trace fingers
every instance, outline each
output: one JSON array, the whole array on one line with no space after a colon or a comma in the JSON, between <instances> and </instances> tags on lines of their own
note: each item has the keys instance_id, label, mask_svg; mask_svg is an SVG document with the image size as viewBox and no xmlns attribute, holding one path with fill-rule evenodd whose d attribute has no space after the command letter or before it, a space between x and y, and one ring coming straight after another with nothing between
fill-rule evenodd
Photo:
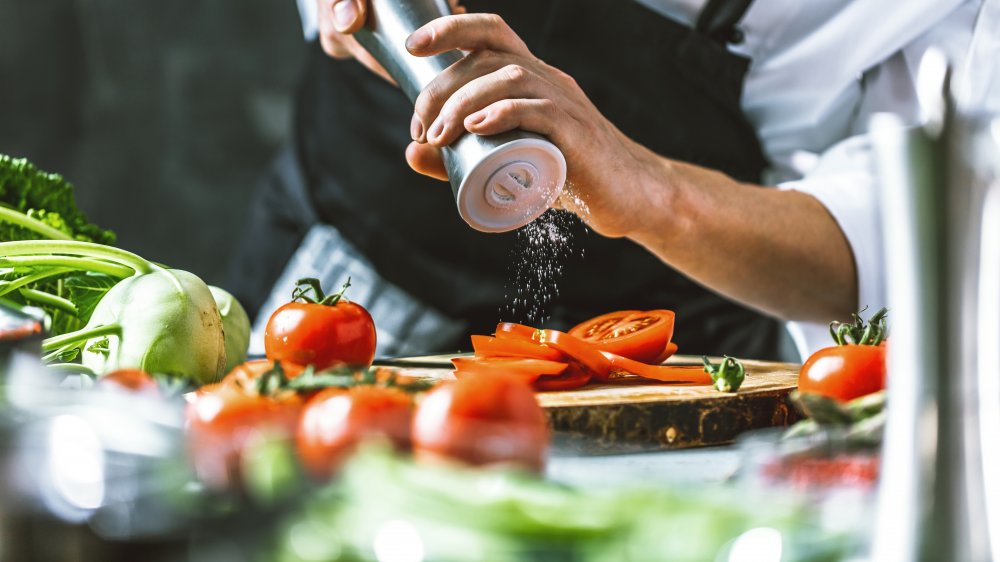
<instances>
[{"instance_id":1,"label":"fingers","mask_svg":"<svg viewBox=\"0 0 1000 562\"><path fill-rule=\"evenodd\" d=\"M355 32L363 26L366 20L368 5L367 0L335 0L332 7L333 21L336 31L343 34L350 34Z\"/></svg>"},{"instance_id":2,"label":"fingers","mask_svg":"<svg viewBox=\"0 0 1000 562\"><path fill-rule=\"evenodd\" d=\"M530 52L525 44L499 15L492 14L458 14L438 18L420 28L410 35L406 42L406 47L414 56L430 56L457 49L467 51L492 50L525 56L529 56Z\"/></svg>"},{"instance_id":3,"label":"fingers","mask_svg":"<svg viewBox=\"0 0 1000 562\"><path fill-rule=\"evenodd\" d=\"M473 133L481 135L492 135L516 129L521 129L547 136L559 145L558 132L563 128L559 125L567 118L567 114L551 99L505 99L495 102L482 110L467 116L464 122L466 129Z\"/></svg>"},{"instance_id":4,"label":"fingers","mask_svg":"<svg viewBox=\"0 0 1000 562\"><path fill-rule=\"evenodd\" d=\"M529 69L516 64L510 64L484 75L476 77L467 82L465 77L455 75L463 73L457 72L445 77L443 85L429 86L421 96L427 95L425 104L418 103L415 113L422 123L430 123L426 130L425 140L435 146L448 146L467 130L463 123L467 116L503 99L537 98L546 97L551 88L549 83ZM433 107L442 99L446 99L439 112ZM452 93L447 92L457 85L461 85Z\"/></svg>"},{"instance_id":5,"label":"fingers","mask_svg":"<svg viewBox=\"0 0 1000 562\"><path fill-rule=\"evenodd\" d=\"M389 82L394 83L386 70L349 34L360 29L366 20L368 9L368 0L317 0L319 21L319 35L321 44L325 53L334 58L341 59L355 58L365 66Z\"/></svg>"},{"instance_id":6,"label":"fingers","mask_svg":"<svg viewBox=\"0 0 1000 562\"><path fill-rule=\"evenodd\" d=\"M367 0L317 0L317 6L320 40L325 52L332 57L340 59L351 58L360 47L354 39L344 34L358 30L364 22L363 15L367 7Z\"/></svg>"},{"instance_id":7,"label":"fingers","mask_svg":"<svg viewBox=\"0 0 1000 562\"><path fill-rule=\"evenodd\" d=\"M444 181L448 181L448 176L441 155L440 150L429 145L413 142L406 148L406 159L411 168L419 173Z\"/></svg>"}]
</instances>

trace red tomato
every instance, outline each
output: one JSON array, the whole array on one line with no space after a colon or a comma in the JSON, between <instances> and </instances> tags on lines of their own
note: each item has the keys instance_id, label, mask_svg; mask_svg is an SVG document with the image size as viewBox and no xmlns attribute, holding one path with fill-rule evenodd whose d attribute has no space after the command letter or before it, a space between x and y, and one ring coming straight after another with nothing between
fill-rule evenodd
<instances>
[{"instance_id":1,"label":"red tomato","mask_svg":"<svg viewBox=\"0 0 1000 562\"><path fill-rule=\"evenodd\" d=\"M189 402L186 411L189 445L196 471L203 482L214 487L224 487L239 482L239 461L248 443L262 432L274 433L291 437L302 405L301 399L295 393L285 393L277 397L260 396L231 384L218 383L205 386L187 396Z\"/></svg>"},{"instance_id":2,"label":"red tomato","mask_svg":"<svg viewBox=\"0 0 1000 562\"><path fill-rule=\"evenodd\" d=\"M674 312L667 310L654 310L650 311L620 311L599 316L573 327L569 332L574 337L593 344L600 350L645 363L658 363L672 337L674 326Z\"/></svg>"},{"instance_id":3,"label":"red tomato","mask_svg":"<svg viewBox=\"0 0 1000 562\"><path fill-rule=\"evenodd\" d=\"M565 361L565 356L557 350L542 345L531 339L522 339L515 337L493 337L477 335L471 336L473 349L478 356L488 356L533 358L554 361Z\"/></svg>"},{"instance_id":4,"label":"red tomato","mask_svg":"<svg viewBox=\"0 0 1000 562\"><path fill-rule=\"evenodd\" d=\"M528 383L532 382L542 375L558 375L567 369L567 363L528 358L500 357L459 357L451 359L455 369L456 376L463 376L469 374L480 374L506 376L511 376Z\"/></svg>"},{"instance_id":5,"label":"red tomato","mask_svg":"<svg viewBox=\"0 0 1000 562\"><path fill-rule=\"evenodd\" d=\"M357 366L370 366L374 358L376 343L376 332L372 317L365 309L356 303L341 300L333 305L304 302L291 302L282 306L270 317L265 330L265 351L268 359L286 361L304 366L311 365L319 371L338 364Z\"/></svg>"},{"instance_id":6,"label":"red tomato","mask_svg":"<svg viewBox=\"0 0 1000 562\"><path fill-rule=\"evenodd\" d=\"M262 375L270 371L274 368L274 361L266 359L259 359L246 362L236 366L222 379L221 383L227 385L235 385L248 391L251 390L253 382ZM306 367L285 361L281 361L281 365L282 369L288 379L294 379L303 373Z\"/></svg>"},{"instance_id":7,"label":"red tomato","mask_svg":"<svg viewBox=\"0 0 1000 562\"><path fill-rule=\"evenodd\" d=\"M520 324L507 322L502 322L498 324L495 334L497 338L506 339L525 339L530 341L535 339L538 329L528 326Z\"/></svg>"},{"instance_id":8,"label":"red tomato","mask_svg":"<svg viewBox=\"0 0 1000 562\"><path fill-rule=\"evenodd\" d=\"M611 364L593 344L583 341L563 332L547 329L538 331L538 342L558 350L584 368L591 376L600 380L607 380L611 371Z\"/></svg>"},{"instance_id":9,"label":"red tomato","mask_svg":"<svg viewBox=\"0 0 1000 562\"><path fill-rule=\"evenodd\" d=\"M476 465L499 463L512 463L536 470L543 469L549 437L546 417L529 387L509 377L482 375L470 375L455 382L442 383L429 392L419 404L414 418L412 438L415 452L421 459L445 457Z\"/></svg>"},{"instance_id":10,"label":"red tomato","mask_svg":"<svg viewBox=\"0 0 1000 562\"><path fill-rule=\"evenodd\" d=\"M366 439L377 437L388 438L399 450L409 447L412 401L409 395L397 389L373 386L358 386L347 390L330 388L319 393L306 404L301 417L296 435L296 446L303 465L313 477L319 480L327 480L359 443Z\"/></svg>"},{"instance_id":11,"label":"red tomato","mask_svg":"<svg viewBox=\"0 0 1000 562\"><path fill-rule=\"evenodd\" d=\"M558 376L541 376L532 384L536 391L550 391L571 390L585 386L590 381L590 375L584 370L575 366L570 367Z\"/></svg>"},{"instance_id":12,"label":"red tomato","mask_svg":"<svg viewBox=\"0 0 1000 562\"><path fill-rule=\"evenodd\" d=\"M652 364L661 364L676 353L679 347L674 343L670 342L666 347L663 352Z\"/></svg>"},{"instance_id":13,"label":"red tomato","mask_svg":"<svg viewBox=\"0 0 1000 562\"><path fill-rule=\"evenodd\" d=\"M656 381L676 383L712 384L711 375L701 366L650 365L606 352L601 353L608 358L612 366L612 378L614 379L616 374L629 374Z\"/></svg>"},{"instance_id":14,"label":"red tomato","mask_svg":"<svg viewBox=\"0 0 1000 562\"><path fill-rule=\"evenodd\" d=\"M99 389L113 391L146 395L151 396L160 396L161 394L159 387L153 378L147 372L137 369L120 369L104 375L98 379L96 385Z\"/></svg>"},{"instance_id":15,"label":"red tomato","mask_svg":"<svg viewBox=\"0 0 1000 562\"><path fill-rule=\"evenodd\" d=\"M846 401L884 389L886 377L886 346L848 344L824 348L811 355L800 370L799 383L799 391L805 393L815 393L839 400Z\"/></svg>"}]
</instances>

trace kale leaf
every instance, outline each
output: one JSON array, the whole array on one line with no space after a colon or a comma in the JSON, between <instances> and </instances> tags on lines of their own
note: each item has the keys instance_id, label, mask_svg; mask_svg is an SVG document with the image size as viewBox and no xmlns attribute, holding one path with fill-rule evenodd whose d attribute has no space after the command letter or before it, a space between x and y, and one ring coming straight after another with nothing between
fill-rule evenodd
<instances>
[{"instance_id":1,"label":"kale leaf","mask_svg":"<svg viewBox=\"0 0 1000 562\"><path fill-rule=\"evenodd\" d=\"M16 159L0 153L0 204L24 213L79 240L113 245L116 238L114 233L90 223L84 214L76 206L73 195L73 186L59 175L43 172L25 159ZM38 239L38 235L22 227L0 222L0 241Z\"/></svg>"}]
</instances>

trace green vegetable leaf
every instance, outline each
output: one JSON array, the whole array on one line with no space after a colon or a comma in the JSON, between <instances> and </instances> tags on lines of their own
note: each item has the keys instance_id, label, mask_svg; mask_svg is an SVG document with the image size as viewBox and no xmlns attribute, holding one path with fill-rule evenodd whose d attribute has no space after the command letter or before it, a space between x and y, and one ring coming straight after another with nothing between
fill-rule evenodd
<instances>
[{"instance_id":1,"label":"green vegetable leaf","mask_svg":"<svg viewBox=\"0 0 1000 562\"><path fill-rule=\"evenodd\" d=\"M116 242L114 233L91 224L83 213L76 207L73 194L73 186L60 176L41 171L24 159L15 159L0 153L0 205L19 211L78 240L110 244ZM35 239L40 238L37 234L23 227L2 223L0 227L0 241Z\"/></svg>"},{"instance_id":2,"label":"green vegetable leaf","mask_svg":"<svg viewBox=\"0 0 1000 562\"><path fill-rule=\"evenodd\" d=\"M108 275L86 272L66 276L62 284L65 290L65 297L72 301L76 304L79 318L84 322L88 321L99 301L119 280Z\"/></svg>"}]
</instances>

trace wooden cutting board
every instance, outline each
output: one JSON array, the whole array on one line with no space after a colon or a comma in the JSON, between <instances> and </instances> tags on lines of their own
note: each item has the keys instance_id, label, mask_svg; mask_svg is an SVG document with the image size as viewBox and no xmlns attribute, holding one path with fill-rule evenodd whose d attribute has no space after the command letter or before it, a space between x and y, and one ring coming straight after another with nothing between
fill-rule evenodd
<instances>
[{"instance_id":1,"label":"wooden cutting board","mask_svg":"<svg viewBox=\"0 0 1000 562\"><path fill-rule=\"evenodd\" d=\"M538 400L547 413L559 443L590 452L686 448L730 443L740 434L749 430L788 425L801 418L786 397L797 385L799 365L746 360L744 364L747 370L746 378L738 393L722 393L709 386L648 383L592 385L577 390L537 393ZM409 375L431 378L453 378L449 368L451 355L410 359L410 366L399 369ZM667 364L700 364L700 358L689 356L675 356Z\"/></svg>"}]
</instances>

